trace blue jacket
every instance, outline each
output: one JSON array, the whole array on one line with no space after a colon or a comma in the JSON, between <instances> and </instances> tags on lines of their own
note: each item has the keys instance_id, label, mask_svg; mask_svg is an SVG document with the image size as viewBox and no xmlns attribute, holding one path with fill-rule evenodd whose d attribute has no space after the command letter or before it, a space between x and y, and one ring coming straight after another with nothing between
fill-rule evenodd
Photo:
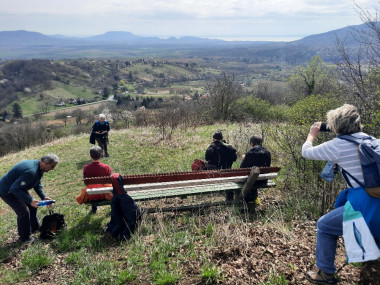
<instances>
[{"instance_id":1,"label":"blue jacket","mask_svg":"<svg viewBox=\"0 0 380 285\"><path fill-rule=\"evenodd\" d=\"M99 120L97 120L92 127L92 135L93 133L95 137L100 138L107 138L108 134L109 130L110 132L110 127L108 122L109 121L105 120L102 125ZM104 131L108 132L104 134L95 134L95 132L102 132Z\"/></svg>"},{"instance_id":2,"label":"blue jacket","mask_svg":"<svg viewBox=\"0 0 380 285\"><path fill-rule=\"evenodd\" d=\"M43 171L39 170L39 160L24 160L17 164L3 176L0 180L0 197L8 193L11 193L23 201L29 204L33 201L32 197L27 191L33 188L42 201L46 196L43 191L43 187L41 183L41 179L43 175Z\"/></svg>"},{"instance_id":3,"label":"blue jacket","mask_svg":"<svg viewBox=\"0 0 380 285\"><path fill-rule=\"evenodd\" d=\"M369 196L363 188L358 187L356 188L349 188L342 191L339 195L336 201L334 206L337 208L341 206L344 206L347 201L351 201L350 202L355 211L360 211L370 230L370 231L380 249L380 198L376 198Z\"/></svg>"}]
</instances>

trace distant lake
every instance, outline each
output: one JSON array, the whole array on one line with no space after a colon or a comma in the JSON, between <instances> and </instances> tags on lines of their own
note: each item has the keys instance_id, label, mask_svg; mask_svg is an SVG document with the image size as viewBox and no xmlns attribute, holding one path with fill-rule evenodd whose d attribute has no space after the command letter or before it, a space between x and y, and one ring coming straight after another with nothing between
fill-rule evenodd
<instances>
[{"instance_id":1,"label":"distant lake","mask_svg":"<svg viewBox=\"0 0 380 285\"><path fill-rule=\"evenodd\" d=\"M288 42L298 40L306 36L307 35L300 35L298 36L236 36L216 37L209 37L207 38L214 39L219 39L227 41L279 41Z\"/></svg>"}]
</instances>

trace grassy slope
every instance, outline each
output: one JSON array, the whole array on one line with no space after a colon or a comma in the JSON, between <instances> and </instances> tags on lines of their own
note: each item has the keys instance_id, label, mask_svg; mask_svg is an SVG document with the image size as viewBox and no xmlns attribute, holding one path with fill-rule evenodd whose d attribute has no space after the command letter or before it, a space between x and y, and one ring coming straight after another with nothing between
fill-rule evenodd
<instances>
[{"instance_id":1,"label":"grassy slope","mask_svg":"<svg viewBox=\"0 0 380 285\"><path fill-rule=\"evenodd\" d=\"M83 98L87 100L92 99L96 96L88 89L84 90L80 87L66 85L62 83L58 82L53 82L53 89L49 90L43 92L43 97L42 101L39 95L31 96L27 96L22 93L20 94L20 98L18 102L22 109L24 115L28 115L36 113L41 112L41 107L44 103L48 102L51 110L62 108L53 105L59 100L63 100L66 102L66 106L68 106L67 101L71 98ZM12 102L9 106L10 109L15 102Z\"/></svg>"},{"instance_id":2,"label":"grassy slope","mask_svg":"<svg viewBox=\"0 0 380 285\"><path fill-rule=\"evenodd\" d=\"M37 284L122 284L130 282L134 284L170 284L177 282L184 284L206 283L216 281L233 284L241 281L252 284L286 284L289 279L293 285L303 280L303 272L312 266L313 261L314 223L299 224L293 229L294 224L283 221L284 212L278 206L268 207L272 204L277 205L276 199L268 199L260 193L264 206L261 210L269 213L261 218L242 215L234 208L211 209L205 213L181 214L158 214L145 215L137 234L128 242L120 244L101 231L109 219L109 207L102 207L96 215L88 215L89 208L76 204L75 197L83 186L81 179L83 166L89 162L88 155L89 145L87 135L67 138L0 158L0 176L22 159L34 159L51 152L56 153L62 161L55 170L46 174L43 180L46 194L57 200L55 210L64 214L69 228L54 241L40 241L27 249L14 243L17 237L15 215L4 203L0 201L0 283L23 283ZM223 129L226 138L244 152L246 137L254 131L253 126L219 125L198 128L194 130L177 130L170 141L159 141L159 135L156 129L131 129L113 132L110 137L110 158L104 159L114 171L122 174L189 170L192 160L203 157L204 151L210 141L210 135L217 129ZM149 204L163 203L170 205L184 203L179 198ZM38 211L42 217L47 211L42 208ZM218 196L212 196L213 201L222 198ZM200 197L188 199L198 201ZM267 142L271 149L273 142ZM340 252L340 258L344 257L344 253Z\"/></svg>"}]
</instances>

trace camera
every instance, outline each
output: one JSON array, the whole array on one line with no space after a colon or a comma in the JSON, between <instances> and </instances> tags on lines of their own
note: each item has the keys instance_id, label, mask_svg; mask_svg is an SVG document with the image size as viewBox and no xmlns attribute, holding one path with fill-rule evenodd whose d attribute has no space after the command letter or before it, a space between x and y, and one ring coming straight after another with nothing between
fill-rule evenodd
<instances>
[{"instance_id":1,"label":"camera","mask_svg":"<svg viewBox=\"0 0 380 285\"><path fill-rule=\"evenodd\" d=\"M320 128L320 132L329 132L332 131L328 128L326 123L322 123Z\"/></svg>"}]
</instances>

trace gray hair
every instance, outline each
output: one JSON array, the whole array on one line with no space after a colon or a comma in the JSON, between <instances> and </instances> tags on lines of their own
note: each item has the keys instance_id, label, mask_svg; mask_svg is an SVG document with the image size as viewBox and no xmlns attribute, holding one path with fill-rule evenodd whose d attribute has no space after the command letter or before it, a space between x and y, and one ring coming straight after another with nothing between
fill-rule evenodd
<instances>
[{"instance_id":1,"label":"gray hair","mask_svg":"<svg viewBox=\"0 0 380 285\"><path fill-rule=\"evenodd\" d=\"M101 147L97 146L93 146L90 150L90 155L92 159L97 160L101 158L103 153L103 151Z\"/></svg>"},{"instance_id":2,"label":"gray hair","mask_svg":"<svg viewBox=\"0 0 380 285\"><path fill-rule=\"evenodd\" d=\"M42 162L45 162L49 164L50 165L57 164L59 163L59 159L57 155L53 154L48 154L44 156L41 159Z\"/></svg>"},{"instance_id":3,"label":"gray hair","mask_svg":"<svg viewBox=\"0 0 380 285\"><path fill-rule=\"evenodd\" d=\"M100 113L99 118L104 118L105 120L106 116L104 114L101 114Z\"/></svg>"},{"instance_id":4,"label":"gray hair","mask_svg":"<svg viewBox=\"0 0 380 285\"><path fill-rule=\"evenodd\" d=\"M337 109L331 110L327 113L327 127L331 130L339 134L352 134L361 131L362 129L360 114L355 106L349 104L345 104Z\"/></svg>"}]
</instances>

